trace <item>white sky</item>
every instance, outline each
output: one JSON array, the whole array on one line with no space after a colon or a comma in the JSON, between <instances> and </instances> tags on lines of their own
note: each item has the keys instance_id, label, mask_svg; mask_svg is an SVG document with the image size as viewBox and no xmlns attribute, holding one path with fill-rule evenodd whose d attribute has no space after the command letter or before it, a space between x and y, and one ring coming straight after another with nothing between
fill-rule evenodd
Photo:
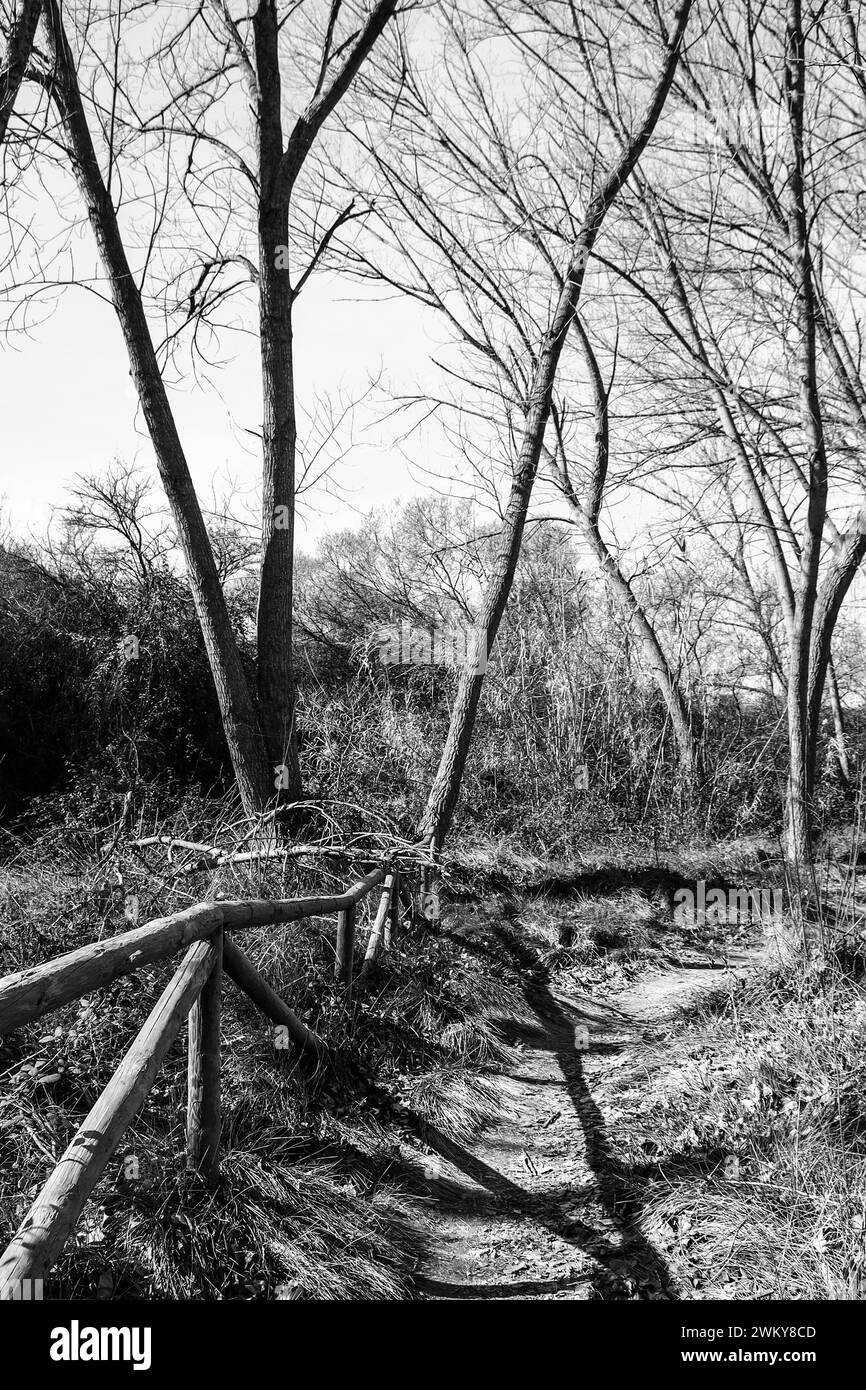
<instances>
[{"instance_id":1,"label":"white sky","mask_svg":"<svg viewBox=\"0 0 866 1390\"><path fill-rule=\"evenodd\" d=\"M113 308L84 289L64 289L51 316L27 336L0 338L0 522L17 534L41 535L79 473L102 473L116 457L139 464L159 486L154 456L128 372L127 354ZM296 396L300 414L320 408L327 398L360 399L374 376L398 391L415 392L439 377L430 359L443 342L442 326L412 301L386 300L321 271L311 278L295 306ZM260 484L261 458L258 438L262 415L257 335L222 333L219 349L229 364L212 373L207 385L198 385L185 357L182 384L169 392L179 431L203 508L236 481L242 510L259 512L254 496ZM413 481L402 450L394 443L399 429L382 420L385 391L355 410L351 450L333 474L343 493L342 502L322 492L301 504L296 545L307 548L323 530L358 522L358 512L423 491L423 478ZM93 273L102 292L106 291L91 232L70 179L40 165L42 183L27 174L15 208L38 244L47 249L58 231L55 203L67 201L59 225L76 216L81 223L72 240L77 274ZM152 42L165 12L140 10L124 31L132 53L137 42ZM249 291L242 320L255 326L255 293ZM132 67L132 73L148 92L147 74ZM49 272L65 273L66 261L54 266L48 258ZM449 460L442 457L433 466L449 470ZM37 98L26 89L18 105ZM299 418L299 441L302 446L306 429ZM414 451L438 447L427 440ZM6 321L0 288L0 323ZM229 93L227 110L240 96Z\"/></svg>"},{"instance_id":2,"label":"white sky","mask_svg":"<svg viewBox=\"0 0 866 1390\"><path fill-rule=\"evenodd\" d=\"M28 337L6 338L0 358L0 418L3 422L0 467L3 521L16 533L43 533L53 510L64 506L66 488L80 472L102 472L116 456L139 463L159 485L156 464L129 374L125 347L113 308L82 289L66 290L53 314ZM398 390L412 390L437 374L430 359L440 345L430 316L409 301L375 300L371 293L350 300L333 277L322 274L309 282L296 305L296 362L298 399L309 410L326 397L360 399L370 379L380 374ZM257 339L239 334L224 345L235 357L199 387L190 376L185 385L170 392L183 445L204 507L210 503L212 484L223 492L230 478L247 497L257 487L260 471L258 440L243 433L261 429L261 401ZM413 481L402 449L393 442L397 431L381 419L382 401L375 407L369 398L355 410L352 448L334 473L344 492L343 500L317 492L320 506L302 508L297 543L303 549L323 530L357 521L359 511L420 492L424 481Z\"/></svg>"}]
</instances>

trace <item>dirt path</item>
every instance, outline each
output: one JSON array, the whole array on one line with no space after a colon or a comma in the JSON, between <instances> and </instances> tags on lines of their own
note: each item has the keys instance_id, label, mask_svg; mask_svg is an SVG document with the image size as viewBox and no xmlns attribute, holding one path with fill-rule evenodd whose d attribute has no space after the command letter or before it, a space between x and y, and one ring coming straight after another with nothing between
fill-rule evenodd
<instances>
[{"instance_id":1,"label":"dirt path","mask_svg":"<svg viewBox=\"0 0 866 1390\"><path fill-rule=\"evenodd\" d=\"M662 1257L641 1235L632 1184L611 1154L602 1118L592 1096L603 1070L623 1048L639 1048L648 1027L656 1033L664 1019L730 974L721 968L682 967L645 975L611 1004L553 993L528 955L524 965L532 975L531 1002L539 1024L519 1042L519 1065L512 1073L494 1079L501 1103L501 1120L470 1147L442 1142L428 1172L433 1200L426 1223L429 1255L422 1287L428 1299L658 1299L678 1296ZM757 950L742 953L728 964L738 974L752 967L762 954ZM575 1028L589 1032L589 1051L575 1049Z\"/></svg>"}]
</instances>

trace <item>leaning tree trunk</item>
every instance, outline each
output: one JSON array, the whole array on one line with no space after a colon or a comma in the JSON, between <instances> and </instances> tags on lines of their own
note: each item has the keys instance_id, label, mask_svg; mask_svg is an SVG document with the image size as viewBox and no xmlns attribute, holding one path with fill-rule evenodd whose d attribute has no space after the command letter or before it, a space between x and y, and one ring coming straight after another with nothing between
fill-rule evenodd
<instances>
[{"instance_id":1,"label":"leaning tree trunk","mask_svg":"<svg viewBox=\"0 0 866 1390\"><path fill-rule=\"evenodd\" d=\"M562 440L558 438L558 448L550 456L551 473L573 517L576 526L599 566L625 618L665 703L678 747L680 784L692 798L699 770L689 710L678 680L642 605L601 536L599 521L609 469L610 445L609 391L605 389L600 367L588 334L579 318L574 323L590 376L595 420L595 440L594 455L583 499L579 498L575 489Z\"/></svg>"},{"instance_id":2,"label":"leaning tree trunk","mask_svg":"<svg viewBox=\"0 0 866 1390\"><path fill-rule=\"evenodd\" d=\"M450 828L474 729L487 659L493 647L512 586L529 504L550 416L553 389L562 349L575 315L582 288L587 260L606 216L642 154L663 109L672 82L692 0L681 0L667 47L662 70L643 121L589 207L563 280L553 317L536 358L528 400L524 432L503 521L500 542L492 575L477 621L469 657L462 672L441 761L429 795L422 822L422 832L440 846Z\"/></svg>"},{"instance_id":3,"label":"leaning tree trunk","mask_svg":"<svg viewBox=\"0 0 866 1390\"><path fill-rule=\"evenodd\" d=\"M831 647L833 634L841 607L866 553L866 505L864 503L854 524L845 538L832 568L820 586L815 606L809 670L808 711L810 735L813 746L817 748L822 703L826 680L831 666Z\"/></svg>"},{"instance_id":4,"label":"leaning tree trunk","mask_svg":"<svg viewBox=\"0 0 866 1390\"><path fill-rule=\"evenodd\" d=\"M16 98L25 76L42 7L42 0L23 0L11 24L7 46L0 72L0 146L3 143Z\"/></svg>"},{"instance_id":5,"label":"leaning tree trunk","mask_svg":"<svg viewBox=\"0 0 866 1390\"><path fill-rule=\"evenodd\" d=\"M59 0L47 0L46 25L53 68L50 92L59 112L73 161L75 176L88 212L127 347L131 368L155 452L162 482L170 504L187 565L188 577L219 701L225 735L244 806L251 815L265 809L274 791L260 728L240 658L208 536L158 364L140 294L126 256L113 205L106 189L86 120L72 56L61 21Z\"/></svg>"},{"instance_id":6,"label":"leaning tree trunk","mask_svg":"<svg viewBox=\"0 0 866 1390\"><path fill-rule=\"evenodd\" d=\"M662 647L657 634L644 609L597 530L587 527L582 533L597 560L619 606L630 626L639 648L665 704L678 749L680 778L692 790L698 777L698 762L689 710L679 682Z\"/></svg>"}]
</instances>

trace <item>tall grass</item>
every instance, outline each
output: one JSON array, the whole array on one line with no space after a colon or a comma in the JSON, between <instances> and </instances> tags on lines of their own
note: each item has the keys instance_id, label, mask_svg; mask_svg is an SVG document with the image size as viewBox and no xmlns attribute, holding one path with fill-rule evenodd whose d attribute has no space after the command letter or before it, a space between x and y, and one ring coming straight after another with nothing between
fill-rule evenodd
<instances>
[{"instance_id":1,"label":"tall grass","mask_svg":"<svg viewBox=\"0 0 866 1390\"><path fill-rule=\"evenodd\" d=\"M744 985L722 989L683 1019L672 1037L611 1069L600 1080L601 1107L616 1138L617 1156L640 1195L643 1232L664 1254L685 1298L849 1299L866 1296L866 990L837 960L815 967L790 959L766 965Z\"/></svg>"}]
</instances>

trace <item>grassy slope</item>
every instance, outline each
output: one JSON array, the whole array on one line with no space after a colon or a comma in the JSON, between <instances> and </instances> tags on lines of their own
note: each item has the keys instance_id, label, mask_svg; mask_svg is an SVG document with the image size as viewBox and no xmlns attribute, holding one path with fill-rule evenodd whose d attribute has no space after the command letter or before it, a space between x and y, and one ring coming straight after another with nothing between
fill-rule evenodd
<instances>
[{"instance_id":1,"label":"grassy slope","mask_svg":"<svg viewBox=\"0 0 866 1390\"><path fill-rule=\"evenodd\" d=\"M866 1296L864 1233L866 1198L866 990L837 964L813 970L770 965L755 974L742 989L725 987L667 1029L638 1056L625 1054L600 1077L596 1097L609 1133L615 1136L618 1158L640 1184L643 1233L664 1256L680 1287L699 1298L846 1299Z\"/></svg>"},{"instance_id":2,"label":"grassy slope","mask_svg":"<svg viewBox=\"0 0 866 1390\"><path fill-rule=\"evenodd\" d=\"M185 1057L183 1036L177 1040L144 1108L85 1211L75 1244L70 1242L55 1272L51 1291L58 1296L184 1297L394 1298L407 1295L418 1257L412 1205L424 1199L425 1122L462 1141L492 1116L483 1072L509 1055L490 1015L505 1016L521 1006L515 980L493 974L447 939L427 934L409 940L372 974L349 1015L333 993L333 923L325 920L244 934L244 947L275 987L329 1042L337 1061L327 1075L310 1075L290 1053L276 1048L273 1029L227 981L224 1021L224 1182L213 1197L184 1168ZM173 967L169 964L137 973L4 1039L0 1051L0 1240L8 1239L74 1128L97 1097ZM4 974L124 927L124 894L137 890L142 921L206 896L207 882L147 894L152 877L130 862L120 864L125 884L108 899L100 888L106 876L94 861L70 853L59 863L55 844L44 854L35 846L5 869L0 894L0 966ZM248 873L230 885L231 896L285 895L310 886Z\"/></svg>"},{"instance_id":3,"label":"grassy slope","mask_svg":"<svg viewBox=\"0 0 866 1390\"><path fill-rule=\"evenodd\" d=\"M411 1295L419 1251L415 1211L427 1199L425 1124L463 1143L493 1116L485 1074L509 1061L508 1024L527 1010L512 955L496 949L497 929L517 930L558 989L615 995L647 965L679 959L696 940L673 929L669 893L679 879L750 872L755 866L725 855L712 864L677 861L674 872L623 864L561 866L482 848L459 855L451 866L444 934L410 937L375 971L349 1019L332 988L332 923L318 922L247 934L243 945L278 990L328 1039L339 1060L329 1076L310 1076L275 1046L271 1028L230 983L226 986L224 1181L213 1197L183 1170L185 1059L180 1038L123 1150L110 1166L53 1276L57 1295L206 1298L391 1298ZM862 1056L866 1001L853 975L835 964L816 971L770 972L737 996L723 993L643 1053L624 1055L598 1074L598 1097L617 1160L639 1186L646 1233L663 1250L679 1281L697 1296L857 1296L862 1262L866 1162ZM141 972L6 1039L0 1051L0 1240L10 1235L68 1137L101 1090L169 972L167 967ZM133 858L118 861L123 886L106 895L104 866L54 840L21 853L0 878L0 948L4 973L123 927L124 893L137 891L142 921L206 896L209 876L158 879ZM230 896L284 895L310 887L272 871L219 881Z\"/></svg>"}]
</instances>

